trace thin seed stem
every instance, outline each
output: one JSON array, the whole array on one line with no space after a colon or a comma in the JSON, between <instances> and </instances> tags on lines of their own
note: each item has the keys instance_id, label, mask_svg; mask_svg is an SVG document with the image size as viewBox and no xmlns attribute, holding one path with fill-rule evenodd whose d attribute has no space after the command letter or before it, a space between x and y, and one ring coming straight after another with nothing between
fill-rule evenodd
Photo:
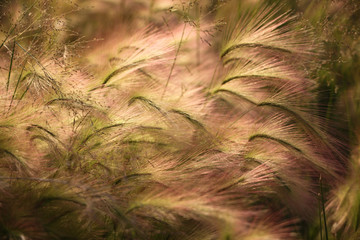
<instances>
[{"instance_id":1,"label":"thin seed stem","mask_svg":"<svg viewBox=\"0 0 360 240\"><path fill-rule=\"evenodd\" d=\"M200 10L199 3L200 2L196 1L196 33L196 65L199 66L200 64Z\"/></svg>"},{"instance_id":2,"label":"thin seed stem","mask_svg":"<svg viewBox=\"0 0 360 240\"><path fill-rule=\"evenodd\" d=\"M14 92L12 96L8 111L10 111L14 98L20 82L21 80L22 75L25 68L26 62L26 60L24 63L21 71L17 82L15 87Z\"/></svg>"},{"instance_id":3,"label":"thin seed stem","mask_svg":"<svg viewBox=\"0 0 360 240\"><path fill-rule=\"evenodd\" d=\"M328 233L326 219L325 207L324 198L322 183L322 179L320 174L320 186L321 200L323 215L324 224L325 232L326 240L328 240Z\"/></svg>"},{"instance_id":4,"label":"thin seed stem","mask_svg":"<svg viewBox=\"0 0 360 240\"><path fill-rule=\"evenodd\" d=\"M9 70L7 83L6 84L6 89L8 92L8 89L10 81L11 73L13 62L14 55L15 49L15 42L14 40L13 47L11 57Z\"/></svg>"},{"instance_id":5,"label":"thin seed stem","mask_svg":"<svg viewBox=\"0 0 360 240\"><path fill-rule=\"evenodd\" d=\"M318 197L319 211L319 220L320 232L319 230L320 234L320 239L323 240L322 231L322 214L321 201L320 196L318 196L319 198Z\"/></svg>"},{"instance_id":6,"label":"thin seed stem","mask_svg":"<svg viewBox=\"0 0 360 240\"><path fill-rule=\"evenodd\" d=\"M173 70L175 66L178 55L181 47L185 31L186 27L186 23L185 21L184 26L182 32L181 39L180 37L180 42L176 52L170 72L168 78L163 92L162 95L161 100L164 96L164 95L166 92L167 87L169 82L172 75Z\"/></svg>"}]
</instances>

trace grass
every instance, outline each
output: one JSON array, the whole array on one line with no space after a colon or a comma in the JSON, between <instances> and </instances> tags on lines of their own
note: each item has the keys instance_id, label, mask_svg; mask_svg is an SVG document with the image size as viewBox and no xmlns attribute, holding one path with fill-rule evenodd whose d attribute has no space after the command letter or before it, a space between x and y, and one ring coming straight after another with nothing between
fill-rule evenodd
<instances>
[{"instance_id":1,"label":"grass","mask_svg":"<svg viewBox=\"0 0 360 240\"><path fill-rule=\"evenodd\" d=\"M86 1L59 2L56 9L51 1L39 0L28 3L19 0L1 5L3 13L20 11L16 18L5 14L1 47L0 106L0 238L9 239L264 239L356 239L358 232L357 156L355 151L349 159L344 149L347 143L331 132L336 123L327 115L322 114L319 99L317 68L322 68L323 46L310 26L304 27L304 21L293 12L285 10L287 5L271 4L261 0L254 4L247 1L150 1L99 1L97 9L85 8ZM112 26L104 21L104 29L84 21L83 16L103 16L107 15L122 19ZM77 52L67 52L77 41L87 48ZM74 28L84 35L85 41L74 40ZM59 16L67 23L60 30L55 16ZM86 42L96 36L105 40ZM74 14L73 9L83 14Z\"/></svg>"}]
</instances>

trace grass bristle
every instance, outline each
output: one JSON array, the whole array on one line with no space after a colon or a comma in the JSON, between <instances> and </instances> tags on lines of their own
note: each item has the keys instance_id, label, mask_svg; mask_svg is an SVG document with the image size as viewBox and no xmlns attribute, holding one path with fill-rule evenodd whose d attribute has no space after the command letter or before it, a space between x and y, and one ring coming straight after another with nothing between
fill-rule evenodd
<instances>
[{"instance_id":1,"label":"grass bristle","mask_svg":"<svg viewBox=\"0 0 360 240\"><path fill-rule=\"evenodd\" d=\"M359 185L355 180L359 172L358 155L353 154L354 169L347 169L345 146L347 142L332 134L333 121L320 111L314 65L323 49L312 31L299 22L300 17L285 9L286 5L270 5L260 1L221 1L199 0L189 1L153 0L93 2L99 8L87 8L88 1L33 1L15 0L0 5L7 30L1 35L0 56L0 233L0 239L253 239L300 239L312 235L331 239L331 233L350 239L359 236ZM321 192L321 210L317 209L320 188ZM226 9L232 9L236 15L228 14ZM84 34L84 38L75 37L76 33ZM10 17L5 11L14 12Z\"/></svg>"}]
</instances>

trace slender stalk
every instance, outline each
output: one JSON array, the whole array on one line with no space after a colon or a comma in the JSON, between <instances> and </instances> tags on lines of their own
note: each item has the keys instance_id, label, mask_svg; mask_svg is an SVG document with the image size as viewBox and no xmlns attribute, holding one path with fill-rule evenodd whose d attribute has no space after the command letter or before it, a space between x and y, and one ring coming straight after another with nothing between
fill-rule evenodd
<instances>
[{"instance_id":1,"label":"slender stalk","mask_svg":"<svg viewBox=\"0 0 360 240\"><path fill-rule=\"evenodd\" d=\"M9 31L5 38L2 42L0 46L0 50L2 48L7 41L8 40L10 41L18 36L20 36L23 32L24 34L24 30L22 33L18 34L17 34L11 38L9 40L9 38L18 25L27 14L34 6L38 1L34 1L34 3L27 9L23 12L21 17L20 18L17 22L17 23L13 25L13 26ZM29 29L29 26L28 27Z\"/></svg>"},{"instance_id":2,"label":"slender stalk","mask_svg":"<svg viewBox=\"0 0 360 240\"><path fill-rule=\"evenodd\" d=\"M14 55L15 49L15 42L14 40L12 51L11 57L9 70L7 83L6 84L6 89L8 92L8 89L10 81L12 67Z\"/></svg>"},{"instance_id":3,"label":"slender stalk","mask_svg":"<svg viewBox=\"0 0 360 240\"><path fill-rule=\"evenodd\" d=\"M0 46L0 50L2 47L8 39L9 37L15 29L17 25L15 24L10 30L9 32L3 41Z\"/></svg>"},{"instance_id":4,"label":"slender stalk","mask_svg":"<svg viewBox=\"0 0 360 240\"><path fill-rule=\"evenodd\" d=\"M46 69L35 56L34 56L22 46L18 43L19 42L14 41L14 45L16 42L16 46L17 45L28 55L35 60L38 65L44 70L42 71L46 71Z\"/></svg>"},{"instance_id":5,"label":"slender stalk","mask_svg":"<svg viewBox=\"0 0 360 240\"><path fill-rule=\"evenodd\" d=\"M320 195L322 194L318 194L319 199L318 197L319 211L319 218L320 234L320 239L323 240L322 231L322 211L321 202Z\"/></svg>"},{"instance_id":6,"label":"slender stalk","mask_svg":"<svg viewBox=\"0 0 360 240\"><path fill-rule=\"evenodd\" d=\"M320 180L319 178L320 184L320 190L321 196L321 200L323 215L324 224L326 240L328 240L328 233L326 219L325 207L324 198L322 183L322 179L320 174Z\"/></svg>"},{"instance_id":7,"label":"slender stalk","mask_svg":"<svg viewBox=\"0 0 360 240\"><path fill-rule=\"evenodd\" d=\"M200 10L199 3L200 2L196 1L196 33L196 65L199 66L200 64Z\"/></svg>"},{"instance_id":8,"label":"slender stalk","mask_svg":"<svg viewBox=\"0 0 360 240\"><path fill-rule=\"evenodd\" d=\"M8 111L10 111L15 95L20 81L21 81L22 73L23 75L23 70L25 69L26 61L24 63L21 71L17 82L15 87L14 92L12 96Z\"/></svg>"},{"instance_id":9,"label":"slender stalk","mask_svg":"<svg viewBox=\"0 0 360 240\"><path fill-rule=\"evenodd\" d=\"M164 95L166 92L167 87L169 82L172 75L173 70L175 66L178 55L181 47L185 31L186 27L186 23L185 21L184 26L182 32L181 39L180 37L180 42L176 52L170 72L168 78L163 92L162 95L161 100L164 96Z\"/></svg>"}]
</instances>

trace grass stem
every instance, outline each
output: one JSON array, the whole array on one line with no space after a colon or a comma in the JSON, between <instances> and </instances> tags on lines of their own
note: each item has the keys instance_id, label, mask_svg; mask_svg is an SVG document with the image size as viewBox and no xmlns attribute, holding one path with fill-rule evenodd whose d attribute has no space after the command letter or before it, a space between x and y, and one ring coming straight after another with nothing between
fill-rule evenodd
<instances>
[{"instance_id":1,"label":"grass stem","mask_svg":"<svg viewBox=\"0 0 360 240\"><path fill-rule=\"evenodd\" d=\"M326 219L325 205L323 189L322 185L322 181L321 174L319 179L320 183L320 189L321 201L323 216L324 223L325 235L326 239L325 237L326 240L330 239L328 237L328 233Z\"/></svg>"},{"instance_id":2,"label":"grass stem","mask_svg":"<svg viewBox=\"0 0 360 240\"><path fill-rule=\"evenodd\" d=\"M165 86L164 91L163 91L161 99L163 98L166 92L167 87L169 82L172 75L173 70L175 66L178 55L180 51L181 46L182 44L185 31L186 27L186 23L185 21L184 26L182 32L182 34L180 40L179 45L176 52L171 69L166 83Z\"/></svg>"}]
</instances>

